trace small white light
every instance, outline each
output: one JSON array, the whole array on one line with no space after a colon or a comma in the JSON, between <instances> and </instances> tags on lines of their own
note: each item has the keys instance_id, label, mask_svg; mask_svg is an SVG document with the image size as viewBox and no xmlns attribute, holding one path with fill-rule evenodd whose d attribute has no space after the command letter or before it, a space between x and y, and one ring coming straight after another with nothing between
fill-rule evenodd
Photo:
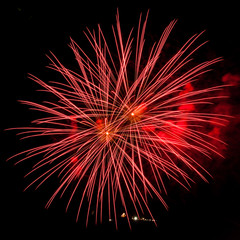
<instances>
[{"instance_id":1,"label":"small white light","mask_svg":"<svg viewBox=\"0 0 240 240\"><path fill-rule=\"evenodd\" d=\"M139 220L138 219L137 215L136 217L135 215L132 219L135 221Z\"/></svg>"}]
</instances>

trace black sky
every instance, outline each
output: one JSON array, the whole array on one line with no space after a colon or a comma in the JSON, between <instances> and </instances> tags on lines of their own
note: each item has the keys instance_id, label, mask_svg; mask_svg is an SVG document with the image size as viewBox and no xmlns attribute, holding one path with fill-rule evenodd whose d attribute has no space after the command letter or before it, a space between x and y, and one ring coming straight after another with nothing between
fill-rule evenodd
<instances>
[{"instance_id":1,"label":"black sky","mask_svg":"<svg viewBox=\"0 0 240 240\"><path fill-rule=\"evenodd\" d=\"M150 12L147 28L147 34L150 38L159 37L163 30L171 20L178 19L173 36L182 38L182 43L189 37L195 33L206 29L204 40L209 40L209 48L213 56L221 56L225 59L219 70L223 74L229 73L240 74L239 62L240 46L239 30L240 26L238 4L230 1L220 1L215 4L194 1L186 3L181 1L177 3L152 0L142 1L114 1L74 1L58 1L55 5L32 1L28 4L18 3L2 7L2 41L2 59L3 65L1 83L1 105L2 111L0 176L1 192L1 235L7 234L23 238L32 239L32 234L49 240L51 236L67 236L79 239L86 233L92 236L96 233L100 236L114 235L133 236L139 232L145 232L148 237L153 236L157 239L182 239L183 237L191 239L240 239L240 178L239 129L229 128L226 139L229 147L226 153L226 159L218 164L213 172L214 179L208 184L201 182L197 183L189 193L181 189L168 195L170 210L167 212L161 208L157 209L158 228L144 224L133 224L133 230L129 231L123 222L119 231L115 232L114 225L106 224L96 227L92 226L87 229L79 223L75 223L75 216L72 212L68 213L64 212L65 201L60 201L47 210L43 207L50 196L49 191L43 188L36 191L32 189L22 192L29 182L23 177L27 172L29 166L24 164L13 166L13 162L5 162L6 158L24 149L24 144L19 142L14 132L7 132L2 130L7 128L27 125L34 113L29 113L26 107L16 101L20 99L29 100L35 99L35 91L38 87L27 78L27 74L31 73L40 77L48 75L45 66L49 63L45 55L52 51L65 63L70 65L74 60L68 45L71 37L82 46L87 46L83 31L88 27L93 30L99 23L107 36L111 36L111 25L115 23L115 15L118 7L122 26L129 30L133 25L137 26L140 12L146 13L149 8ZM239 126L239 86L230 91L233 95L231 102L234 106L234 113L238 118L232 123L234 127Z\"/></svg>"}]
</instances>

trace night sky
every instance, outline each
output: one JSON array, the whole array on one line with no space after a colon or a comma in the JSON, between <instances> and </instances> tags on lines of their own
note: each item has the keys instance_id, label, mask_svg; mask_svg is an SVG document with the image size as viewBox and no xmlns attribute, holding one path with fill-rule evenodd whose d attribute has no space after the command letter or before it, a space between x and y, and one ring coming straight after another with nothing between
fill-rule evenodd
<instances>
[{"instance_id":1,"label":"night sky","mask_svg":"<svg viewBox=\"0 0 240 240\"><path fill-rule=\"evenodd\" d=\"M2 60L3 64L1 82L1 105L2 113L1 136L0 182L1 186L1 219L0 234L23 238L32 239L36 237L43 237L47 239L65 236L71 238L82 239L83 235L103 237L119 235L125 237L145 233L149 238L153 236L157 239L225 239L235 240L240 239L240 113L240 60L239 7L236 2L224 1L208 5L209 1L185 3L179 3L148 0L143 3L138 1L130 5L130 1L88 1L78 4L68 1L59 1L54 5L33 1L29 4L17 4L2 6L3 17L2 24ZM170 38L181 44L194 34L206 30L201 39L210 41L199 56L205 58L223 57L224 61L214 66L213 82L219 82L230 83L234 86L225 90L229 97L220 108L234 117L221 133L222 139L229 145L222 149L225 159L215 158L212 162L204 165L214 177L207 184L198 178L190 191L174 186L169 191L169 195L164 197L169 206L169 211L165 210L160 203L152 203L158 227L148 222L133 222L131 232L125 220L120 218L119 230L117 232L113 223L106 222L97 226L91 225L86 229L83 221L76 222L74 208L65 214L66 199L57 200L49 209L43 208L51 195L52 186L46 185L35 191L33 187L23 193L23 189L29 184L30 179L23 176L32 168L30 163L14 165L14 161L5 162L7 158L26 148L27 141L20 142L14 131L3 131L7 128L23 126L27 126L34 117L34 112L29 111L26 106L21 105L17 100L33 100L37 102L42 99L34 91L40 88L27 77L29 72L44 80L53 75L46 67L49 62L46 56L51 51L68 66L72 64L76 67L72 53L68 45L71 37L84 49L89 48L83 32L87 27L91 30L100 24L106 36L112 38L111 25L115 23L115 15L118 7L122 28L128 32L132 26L137 26L140 12L144 14L150 9L149 18L146 33L146 39L152 42L160 37L161 33L171 20L179 19Z\"/></svg>"}]
</instances>

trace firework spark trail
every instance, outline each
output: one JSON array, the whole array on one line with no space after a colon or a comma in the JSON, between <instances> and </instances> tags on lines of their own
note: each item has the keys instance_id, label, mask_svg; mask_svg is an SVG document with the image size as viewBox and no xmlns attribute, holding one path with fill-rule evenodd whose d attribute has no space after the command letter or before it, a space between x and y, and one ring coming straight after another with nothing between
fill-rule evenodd
<instances>
[{"instance_id":1,"label":"firework spark trail","mask_svg":"<svg viewBox=\"0 0 240 240\"><path fill-rule=\"evenodd\" d=\"M145 65L142 64L143 51L145 42L144 38L146 27L148 12L144 23L140 14L136 43L134 72L132 80L128 69L134 43L131 30L124 45L118 12L116 18L116 29L112 27L117 53L117 61L112 53L101 29L98 24L98 32L87 30L85 34L96 55L95 61L89 57L72 39L70 45L79 67L80 71L76 73L62 65L54 54L49 58L51 62L50 68L60 73L65 79L66 83L54 82L46 83L31 74L31 79L43 87L45 91L54 95L58 98L58 102L50 102L46 101L41 104L28 101L20 101L32 109L45 113L49 116L33 120L33 127L16 128L21 130L22 139L33 137L51 136L55 138L54 142L28 149L12 157L24 156L17 162L21 162L39 155L43 158L36 163L27 175L49 167L35 179L27 188L35 184L37 188L55 174L60 178L60 184L46 205L47 208L58 195L62 196L72 184L73 186L66 209L68 209L70 204L78 189L82 189L77 215L78 220L84 201L88 202L86 225L88 222L89 214L95 201L96 222L102 221L104 196L107 191L108 211L110 219L113 214L117 228L117 219L118 213L115 202L120 199L130 226L130 217L128 211L128 206L133 207L138 215L146 210L150 216L154 218L148 205L148 197L156 196L167 209L167 206L162 196L162 192L168 193L164 183L164 175L186 188L194 181L189 174L187 169L198 174L204 181L208 181L203 173L208 173L189 152L189 150L199 152L209 158L211 153L221 155L209 139L217 140L214 136L210 136L199 130L199 126L209 121L213 121L220 126L227 122L226 116L219 114L202 113L197 111L197 105L210 103L220 96L204 96L205 93L213 93L220 90L225 86L217 86L195 90L193 84L199 76L209 71L209 67L222 59L218 58L201 63L179 74L192 61L193 55L205 42L195 47L195 43L203 33L195 34L159 69L158 64L165 44L177 20L172 21L164 31L158 42L154 43L151 49ZM179 162L183 163L185 167L179 167ZM130 200L130 204L126 199L126 195Z\"/></svg>"}]
</instances>

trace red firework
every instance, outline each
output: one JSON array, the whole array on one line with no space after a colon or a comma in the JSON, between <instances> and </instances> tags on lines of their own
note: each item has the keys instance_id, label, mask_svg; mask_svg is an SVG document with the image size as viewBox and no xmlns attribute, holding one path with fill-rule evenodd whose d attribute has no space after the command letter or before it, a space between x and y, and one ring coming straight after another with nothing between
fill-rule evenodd
<instances>
[{"instance_id":1,"label":"red firework","mask_svg":"<svg viewBox=\"0 0 240 240\"><path fill-rule=\"evenodd\" d=\"M116 53L114 57L99 25L97 32L87 30L85 34L95 53L95 60L90 58L72 39L70 45L79 66L78 73L67 68L52 54L50 68L60 73L65 79L65 83L55 82L46 83L35 76L30 75L31 79L42 86L49 93L53 94L59 100L55 102L45 101L41 104L28 101L20 101L33 109L45 113L45 117L34 120L31 127L17 128L22 130L23 138L49 136L52 141L27 150L14 156L25 155L18 163L38 156L42 156L27 175L37 171L43 171L28 187L34 184L38 187L55 174L60 179L59 185L48 202L47 207L52 203L56 196L61 196L70 188L70 197L67 205L67 209L74 196L80 199L77 214L77 220L84 203L88 203L86 224L91 210L95 211L96 221L101 221L104 210L104 198L107 202L109 218L114 218L117 228L117 217L119 213L115 202L120 200L130 227L130 215L127 208L133 207L138 216L145 210L154 219L148 204L148 196L157 197L166 208L168 207L161 194L166 191L164 178L172 179L187 189L192 180L190 172L194 172L207 182L204 176L207 172L193 156L190 152L198 152L209 158L211 153L221 155L211 140L218 141L215 134L206 134L200 126L210 121L218 126L222 126L227 121L224 115L214 113L200 112L198 106L202 104L209 104L212 100L222 97L212 93L222 89L223 85L200 89L195 89L194 84L201 75L209 71L209 67L222 59L218 58L197 64L186 71L194 53L205 43L193 46L202 33L194 35L167 61L161 66L159 62L164 46L176 22L175 19L167 26L159 40L152 47L145 63L142 62L145 39L144 38L147 20L143 21L140 16L135 46L131 30L126 40L123 40L118 12L116 18L116 27L112 28L116 47ZM130 59L135 53L134 69L130 69ZM75 194L81 188L81 193Z\"/></svg>"}]
</instances>

